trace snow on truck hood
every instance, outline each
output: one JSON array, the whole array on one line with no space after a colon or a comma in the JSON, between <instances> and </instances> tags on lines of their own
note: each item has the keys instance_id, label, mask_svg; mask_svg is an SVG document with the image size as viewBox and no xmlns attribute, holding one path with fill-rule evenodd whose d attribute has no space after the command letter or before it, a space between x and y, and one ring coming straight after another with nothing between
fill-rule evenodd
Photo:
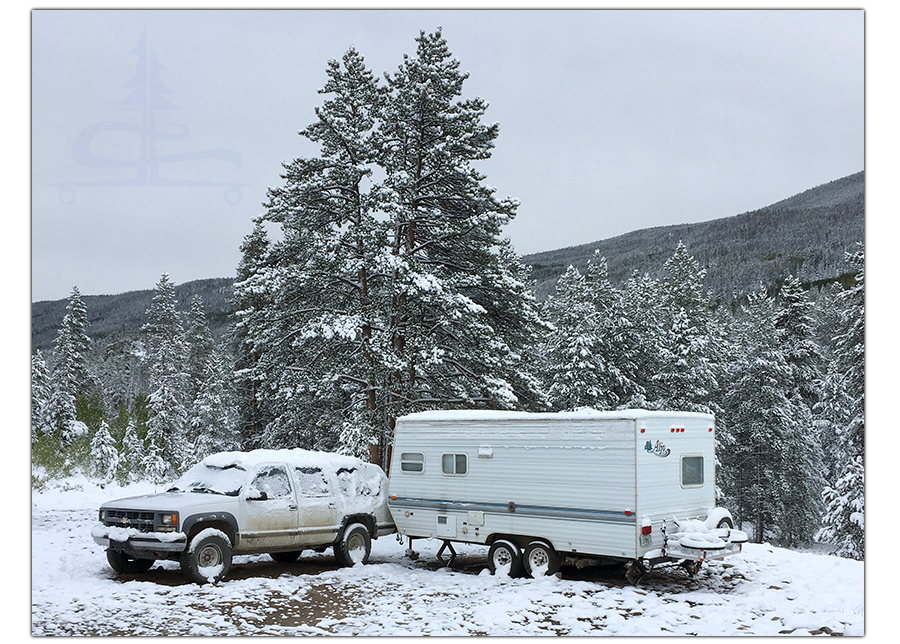
<instances>
[{"instance_id":1,"label":"snow on truck hood","mask_svg":"<svg viewBox=\"0 0 900 644\"><path fill-rule=\"evenodd\" d=\"M220 495L179 491L126 497L106 502L101 505L99 509L120 509L158 511L184 511L196 506L201 506L205 508L211 508L218 504L226 505L233 504L235 498Z\"/></svg>"},{"instance_id":2,"label":"snow on truck hood","mask_svg":"<svg viewBox=\"0 0 900 644\"><path fill-rule=\"evenodd\" d=\"M297 448L280 450L260 449L247 452L222 452L205 457L200 463L211 467L222 468L235 466L245 469L264 463L285 463L291 465L338 469L344 467L350 468L359 467L365 464L361 459L354 457L337 454L307 450Z\"/></svg>"}]
</instances>

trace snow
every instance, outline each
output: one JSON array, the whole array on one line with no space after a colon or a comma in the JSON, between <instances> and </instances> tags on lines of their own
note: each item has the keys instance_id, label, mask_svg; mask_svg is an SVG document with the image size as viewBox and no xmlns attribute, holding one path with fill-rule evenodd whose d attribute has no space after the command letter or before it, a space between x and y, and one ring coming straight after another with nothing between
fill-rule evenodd
<instances>
[{"instance_id":1,"label":"snow","mask_svg":"<svg viewBox=\"0 0 900 644\"><path fill-rule=\"evenodd\" d=\"M773 547L767 544L745 544L743 553L704 565L694 580L678 567L657 568L636 587L628 585L620 571L563 567L562 577L531 579L489 575L485 547L456 544L459 556L452 569L440 566L435 557L440 541L419 540L412 544L421 557L414 560L405 555L407 545L390 536L373 541L370 564L339 568L330 551L320 555L308 552L295 564L274 564L267 555L235 557L230 573L218 584L202 586L185 581L175 562L158 562L148 574L117 577L107 564L104 551L90 538L100 504L113 498L153 492L153 484L102 488L83 480L71 480L65 485L32 494L32 635L299 635L314 634L388 636L489 634L499 636L547 635L701 635L708 636L753 635L864 634L864 564L858 561Z\"/></svg>"}]
</instances>

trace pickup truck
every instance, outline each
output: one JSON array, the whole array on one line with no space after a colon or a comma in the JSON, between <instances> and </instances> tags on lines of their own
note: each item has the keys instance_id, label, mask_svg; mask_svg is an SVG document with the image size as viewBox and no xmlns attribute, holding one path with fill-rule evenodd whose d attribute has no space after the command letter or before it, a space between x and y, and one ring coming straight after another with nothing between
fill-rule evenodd
<instances>
[{"instance_id":1,"label":"pickup truck","mask_svg":"<svg viewBox=\"0 0 900 644\"><path fill-rule=\"evenodd\" d=\"M117 573L135 574L147 571L157 559L179 560L183 574L196 583L215 583L227 575L234 555L267 553L278 562L294 562L306 548L321 552L331 546L340 565L350 566L368 561L372 540L396 531L387 503L387 477L379 467L349 456L296 449L217 453L206 458L186 472L163 493L131 497L103 503L99 511L99 524L92 529L93 540L106 548L108 562Z\"/></svg>"}]
</instances>

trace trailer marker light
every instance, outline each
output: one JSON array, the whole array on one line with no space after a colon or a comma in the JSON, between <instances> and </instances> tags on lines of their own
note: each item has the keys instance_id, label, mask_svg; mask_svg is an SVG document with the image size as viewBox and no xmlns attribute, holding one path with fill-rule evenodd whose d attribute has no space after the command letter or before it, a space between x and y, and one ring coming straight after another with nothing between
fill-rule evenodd
<instances>
[{"instance_id":1,"label":"trailer marker light","mask_svg":"<svg viewBox=\"0 0 900 644\"><path fill-rule=\"evenodd\" d=\"M641 428L640 431L640 433L644 433L646 430L645 428Z\"/></svg>"},{"instance_id":2,"label":"trailer marker light","mask_svg":"<svg viewBox=\"0 0 900 644\"><path fill-rule=\"evenodd\" d=\"M626 509L624 512L624 513L626 516L630 516L632 515L632 511L630 509Z\"/></svg>"}]
</instances>

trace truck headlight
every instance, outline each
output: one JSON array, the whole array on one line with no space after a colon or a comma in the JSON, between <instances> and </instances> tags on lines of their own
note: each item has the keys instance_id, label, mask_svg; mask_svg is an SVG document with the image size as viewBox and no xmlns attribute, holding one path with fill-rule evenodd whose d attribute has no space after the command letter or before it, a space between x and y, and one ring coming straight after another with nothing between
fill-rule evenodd
<instances>
[{"instance_id":1,"label":"truck headlight","mask_svg":"<svg viewBox=\"0 0 900 644\"><path fill-rule=\"evenodd\" d=\"M160 531L174 531L177 529L178 521L178 513L163 513L159 515L159 521L160 525L156 528Z\"/></svg>"},{"instance_id":2,"label":"truck headlight","mask_svg":"<svg viewBox=\"0 0 900 644\"><path fill-rule=\"evenodd\" d=\"M107 511L102 509L100 510L99 511L99 519L101 522L105 522L107 515Z\"/></svg>"}]
</instances>

